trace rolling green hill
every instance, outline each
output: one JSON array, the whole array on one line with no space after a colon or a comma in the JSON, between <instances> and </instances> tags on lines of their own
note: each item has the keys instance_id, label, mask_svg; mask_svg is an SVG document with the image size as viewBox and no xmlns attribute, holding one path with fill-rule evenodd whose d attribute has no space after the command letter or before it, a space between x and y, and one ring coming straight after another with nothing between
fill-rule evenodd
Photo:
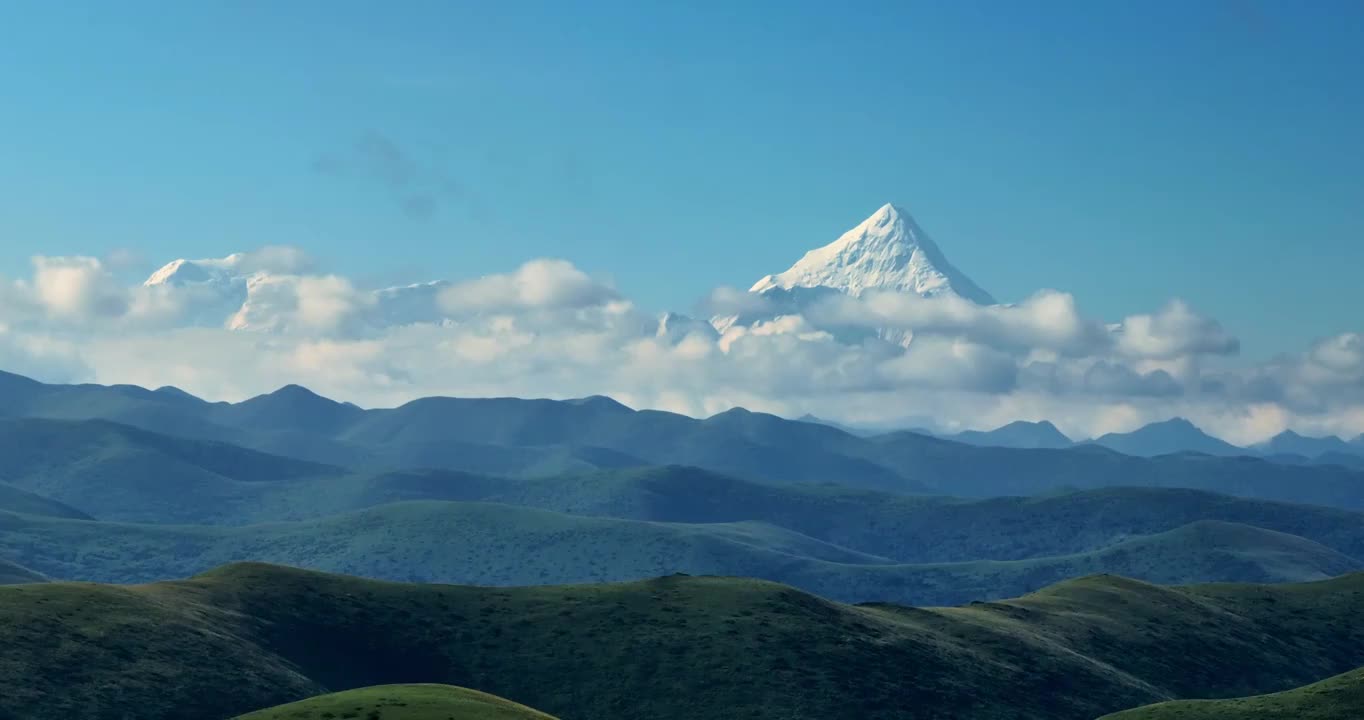
<instances>
[{"instance_id":1,"label":"rolling green hill","mask_svg":"<svg viewBox=\"0 0 1364 720\"><path fill-rule=\"evenodd\" d=\"M497 504L430 502L397 503L320 520L235 527L144 525L64 520L0 513L0 552L54 579L141 582L187 576L230 561L256 560L380 579L506 586L633 580L675 573L755 577L789 584L825 597L852 602L881 601L922 604L945 604L1013 596L1071 577L1106 571L1164 584L1209 581L1280 582L1322 579L1364 568L1364 563L1302 538L1237 524L1203 521L1155 535L1135 537L1086 553L1023 560L901 565L761 523L676 524L575 516Z\"/></svg>"},{"instance_id":2,"label":"rolling green hill","mask_svg":"<svg viewBox=\"0 0 1364 720\"><path fill-rule=\"evenodd\" d=\"M1221 700L1198 700L1170 701L1106 716L1104 720L1356 720L1364 715L1364 668L1299 688L1282 692L1252 697Z\"/></svg>"},{"instance_id":3,"label":"rolling green hill","mask_svg":"<svg viewBox=\"0 0 1364 720\"><path fill-rule=\"evenodd\" d=\"M393 683L439 683L470 687L566 717L693 719L724 717L807 719L838 717L1089 720L1106 713L1173 698L1237 696L1283 690L1364 665L1364 575L1286 586L1224 585L1165 588L1106 575L1070 581L1015 600L942 609L842 605L763 581L675 576L636 583L503 589L386 583L251 564L228 566L187 581L130 587L59 583L0 587L0 714L28 718L223 718L328 692Z\"/></svg>"},{"instance_id":4,"label":"rolling green hill","mask_svg":"<svg viewBox=\"0 0 1364 720\"><path fill-rule=\"evenodd\" d=\"M365 688L324 695L243 715L236 720L334 720L347 717L380 720L555 720L550 716L501 698L465 688L434 684L392 685Z\"/></svg>"}]
</instances>

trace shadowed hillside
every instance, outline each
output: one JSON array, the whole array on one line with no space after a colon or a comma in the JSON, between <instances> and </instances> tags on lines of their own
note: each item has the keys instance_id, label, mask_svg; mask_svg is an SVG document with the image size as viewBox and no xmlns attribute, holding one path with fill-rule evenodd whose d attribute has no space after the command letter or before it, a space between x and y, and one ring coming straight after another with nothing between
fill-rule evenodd
<instances>
[{"instance_id":1,"label":"shadowed hillside","mask_svg":"<svg viewBox=\"0 0 1364 720\"><path fill-rule=\"evenodd\" d=\"M1167 702L1106 716L1103 720L1356 720L1364 715L1364 668L1303 687L1278 693L1252 697L1221 700L1192 700Z\"/></svg>"}]
</instances>

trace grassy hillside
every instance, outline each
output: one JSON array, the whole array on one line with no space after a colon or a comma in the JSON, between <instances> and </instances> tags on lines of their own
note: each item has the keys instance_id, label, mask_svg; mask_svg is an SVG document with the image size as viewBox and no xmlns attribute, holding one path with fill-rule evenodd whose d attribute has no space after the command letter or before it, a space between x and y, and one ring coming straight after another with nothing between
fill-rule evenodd
<instances>
[{"instance_id":1,"label":"grassy hillside","mask_svg":"<svg viewBox=\"0 0 1364 720\"><path fill-rule=\"evenodd\" d=\"M465 688L434 684L391 685L359 689L324 695L243 715L237 720L333 720L346 717L379 720L555 720L550 716L501 698Z\"/></svg>"},{"instance_id":2,"label":"grassy hillside","mask_svg":"<svg viewBox=\"0 0 1364 720\"><path fill-rule=\"evenodd\" d=\"M380 579L503 586L624 581L677 573L755 577L781 582L836 600L940 604L1009 597L1064 579L1097 572L1117 573L1164 584L1206 581L1280 582L1321 579L1364 568L1360 562L1305 539L1241 525L1204 521L1156 535L1130 538L1093 552L1023 560L925 564L896 564L762 523L677 524L583 517L487 503L412 502L395 504L320 520L233 527L142 525L63 520L0 513L0 552L52 578L136 583L185 576L228 562L257 560Z\"/></svg>"},{"instance_id":3,"label":"grassy hillside","mask_svg":"<svg viewBox=\"0 0 1364 720\"><path fill-rule=\"evenodd\" d=\"M0 585L7 585L38 582L46 582L45 577L13 562L0 558Z\"/></svg>"},{"instance_id":4,"label":"grassy hillside","mask_svg":"<svg viewBox=\"0 0 1364 720\"><path fill-rule=\"evenodd\" d=\"M30 718L221 718L337 690L395 683L443 683L478 689L561 716L595 718L925 718L1089 720L1106 713L1170 698L1236 696L1287 689L1364 664L1364 574L1304 585L1165 588L1103 575L1065 583L1013 601L940 609L840 606L771 582L677 576L636 583L508 589L392 584L248 564L231 566L182 582L133 587L57 583L0 588L0 714Z\"/></svg>"},{"instance_id":5,"label":"grassy hillside","mask_svg":"<svg viewBox=\"0 0 1364 720\"><path fill-rule=\"evenodd\" d=\"M1222 700L1202 700L1170 701L1106 716L1106 720L1356 720L1364 715L1364 668L1293 690L1253 697Z\"/></svg>"}]
</instances>

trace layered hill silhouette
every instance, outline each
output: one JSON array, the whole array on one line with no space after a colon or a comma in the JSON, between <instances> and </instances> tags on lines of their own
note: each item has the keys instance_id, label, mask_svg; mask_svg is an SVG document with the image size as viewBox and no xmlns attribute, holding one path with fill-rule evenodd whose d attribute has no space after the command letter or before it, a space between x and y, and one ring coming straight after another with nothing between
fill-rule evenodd
<instances>
[{"instance_id":1,"label":"layered hill silhouette","mask_svg":"<svg viewBox=\"0 0 1364 720\"><path fill-rule=\"evenodd\" d=\"M690 718L958 717L1081 720L1158 701L1195 697L1233 697L1288 689L1364 665L1364 627L1355 621L1364 606L1364 574L1301 585L1217 585L1169 589L1106 575L1070 581L1015 600L942 609L841 605L777 584L751 580L675 576L636 583L503 589L387 583L241 563L183 581L133 587L56 583L0 588L0 713L31 718L223 718L335 691L398 683L441 683L473 688L560 716Z\"/></svg>"},{"instance_id":2,"label":"layered hill silhouette","mask_svg":"<svg viewBox=\"0 0 1364 720\"><path fill-rule=\"evenodd\" d=\"M186 576L229 561L260 560L384 579L510 585L629 580L677 572L749 576L779 581L840 600L953 603L1010 596L1076 575L1107 571L1156 582L1239 581L1278 582L1314 579L1356 570L1364 556L1364 514L1170 488L1119 488L976 500L882 492L831 485L763 483L682 466L595 470L554 476L504 477L447 470L360 471L276 456L223 443L169 436L104 421L21 419L0 422L0 518L0 557L53 579L140 582Z\"/></svg>"},{"instance_id":3,"label":"layered hill silhouette","mask_svg":"<svg viewBox=\"0 0 1364 720\"><path fill-rule=\"evenodd\" d=\"M594 469L680 464L773 483L832 483L868 489L974 497L1035 494L1057 490L1120 486L1186 487L1278 500L1364 509L1364 472L1336 465L1293 465L1256 458L1181 454L1142 459L1091 445L1063 449L979 447L904 431L864 438L827 426L736 409L702 420L659 411L636 411L602 397L574 401L426 398L393 409L367 410L322 398L295 386L237 404L208 403L181 392L127 387L45 385L13 375L0 376L0 412L16 418L113 421L181 439L228 443L300 461L294 471L309 464L376 470L427 467L503 475L542 476Z\"/></svg>"}]
</instances>

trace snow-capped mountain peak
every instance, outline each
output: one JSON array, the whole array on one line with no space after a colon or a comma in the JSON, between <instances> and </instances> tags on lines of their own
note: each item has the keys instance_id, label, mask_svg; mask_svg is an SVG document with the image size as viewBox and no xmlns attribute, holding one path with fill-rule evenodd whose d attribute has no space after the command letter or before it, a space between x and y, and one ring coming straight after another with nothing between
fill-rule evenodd
<instances>
[{"instance_id":1,"label":"snow-capped mountain peak","mask_svg":"<svg viewBox=\"0 0 1364 720\"><path fill-rule=\"evenodd\" d=\"M197 260L177 259L167 264L151 274L143 284L147 287L164 286L178 287L192 284L213 283L229 283L242 276L237 272L244 254L236 253L222 258Z\"/></svg>"},{"instance_id":2,"label":"snow-capped mountain peak","mask_svg":"<svg viewBox=\"0 0 1364 720\"><path fill-rule=\"evenodd\" d=\"M995 304L995 300L949 262L935 243L905 211L892 204L886 204L865 220L828 245L809 251L787 271L762 278L749 290L754 293L816 287L831 288L854 295L873 289L909 292L927 296L952 293L981 304Z\"/></svg>"}]
</instances>

